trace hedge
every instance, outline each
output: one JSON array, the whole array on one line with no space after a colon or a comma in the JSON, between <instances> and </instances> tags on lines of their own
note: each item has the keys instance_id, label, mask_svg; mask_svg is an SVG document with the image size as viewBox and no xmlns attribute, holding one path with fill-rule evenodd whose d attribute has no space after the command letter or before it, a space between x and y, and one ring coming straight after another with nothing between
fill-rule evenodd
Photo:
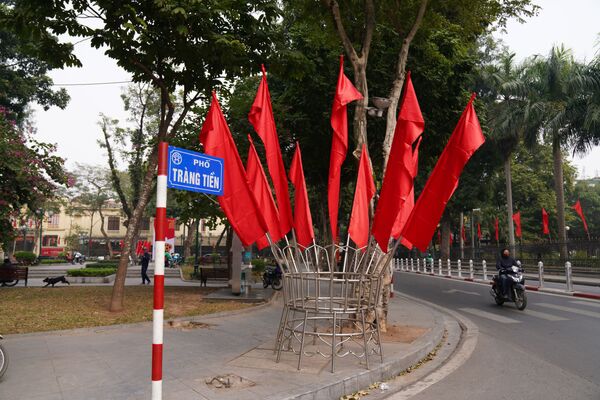
<instances>
[{"instance_id":1,"label":"hedge","mask_svg":"<svg viewBox=\"0 0 600 400\"><path fill-rule=\"evenodd\" d=\"M29 265L33 264L37 257L35 253L26 251L24 251L14 252L14 256L17 260L18 261L24 265Z\"/></svg>"},{"instance_id":2,"label":"hedge","mask_svg":"<svg viewBox=\"0 0 600 400\"><path fill-rule=\"evenodd\" d=\"M84 268L82 269L71 269L67 271L67 276L80 277L103 277L111 275L116 273L116 268Z\"/></svg>"},{"instance_id":3,"label":"hedge","mask_svg":"<svg viewBox=\"0 0 600 400\"><path fill-rule=\"evenodd\" d=\"M68 262L64 259L41 259L40 262L41 265L62 264L66 263Z\"/></svg>"},{"instance_id":4,"label":"hedge","mask_svg":"<svg viewBox=\"0 0 600 400\"><path fill-rule=\"evenodd\" d=\"M118 268L118 264L113 261L114 262L109 263L103 262L87 263L85 268L88 269L90 268L95 269L114 268Z\"/></svg>"}]
</instances>

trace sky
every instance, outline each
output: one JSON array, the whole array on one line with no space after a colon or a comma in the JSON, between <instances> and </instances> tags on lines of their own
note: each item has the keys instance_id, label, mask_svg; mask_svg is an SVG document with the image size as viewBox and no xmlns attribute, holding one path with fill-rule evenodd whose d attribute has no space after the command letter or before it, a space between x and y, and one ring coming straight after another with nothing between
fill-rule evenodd
<instances>
[{"instance_id":1,"label":"sky","mask_svg":"<svg viewBox=\"0 0 600 400\"><path fill-rule=\"evenodd\" d=\"M80 86L64 86L71 97L69 104L63 111L55 107L45 111L34 105L34 117L38 132L38 139L47 142L56 143L58 155L66 159L66 168L74 169L76 162L106 166L105 152L96 144L102 134L98 124L101 113L125 122L127 118L120 96L127 83L115 84ZM600 48L594 45L599 42L600 25L597 20L600 15L600 0L532 0L543 8L537 16L528 20L525 25L511 20L507 26L506 33L497 34L520 60L534 54L546 55L554 44L563 43L573 51L577 60L590 60ZM123 82L131 79L130 75L118 66L115 61L104 55L102 50L91 49L88 40L75 45L75 53L83 63L83 68L66 68L62 70L54 70L49 73L56 85L107 82ZM596 148L584 157L575 157L572 161L577 168L580 177L592 177L600 175L600 148Z\"/></svg>"}]
</instances>

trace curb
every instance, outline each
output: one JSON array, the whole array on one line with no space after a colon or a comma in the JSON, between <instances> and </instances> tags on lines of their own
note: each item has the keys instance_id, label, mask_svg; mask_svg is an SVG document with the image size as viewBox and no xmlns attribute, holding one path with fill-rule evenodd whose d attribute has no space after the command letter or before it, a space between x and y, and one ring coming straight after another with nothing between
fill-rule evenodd
<instances>
[{"instance_id":1,"label":"curb","mask_svg":"<svg viewBox=\"0 0 600 400\"><path fill-rule=\"evenodd\" d=\"M387 360L385 360L386 355L384 354L384 362L374 367L369 370L365 370L349 377L344 377L340 376L340 380L326 384L316 388L312 385L307 387L300 388L298 392L292 394L282 400L332 399L337 399L347 394L353 393L370 385L374 382L381 382L394 378L403 371L419 362L440 344L443 340L446 329L445 316L437 310L429 306L409 298L404 299L432 310L434 314L434 326L425 334L412 343L414 349L407 353L401 354L400 358L387 355Z\"/></svg>"},{"instance_id":2,"label":"curb","mask_svg":"<svg viewBox=\"0 0 600 400\"><path fill-rule=\"evenodd\" d=\"M525 285L525 288L530 291L553 294L562 296L583 298L595 300L600 300L600 294L576 291L572 292L568 292L560 289L549 288L527 285ZM419 271L405 271L396 269L394 272L405 273L414 273L420 275L427 275L441 278L445 278L455 280L466 282L471 282L481 284L491 285L493 281L474 278L461 278L456 276L440 275L429 273L423 273Z\"/></svg>"}]
</instances>

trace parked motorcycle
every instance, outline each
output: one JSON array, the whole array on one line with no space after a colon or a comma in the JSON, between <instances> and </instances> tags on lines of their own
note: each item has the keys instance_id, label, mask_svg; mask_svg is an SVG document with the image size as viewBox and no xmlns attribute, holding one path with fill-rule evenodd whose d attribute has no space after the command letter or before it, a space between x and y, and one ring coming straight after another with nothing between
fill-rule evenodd
<instances>
[{"instance_id":1,"label":"parked motorcycle","mask_svg":"<svg viewBox=\"0 0 600 400\"><path fill-rule=\"evenodd\" d=\"M274 267L270 266L266 267L265 271L263 274L263 287L266 288L270 285L275 290L281 290L283 286L282 277L282 273L281 269L278 265Z\"/></svg>"},{"instance_id":2,"label":"parked motorcycle","mask_svg":"<svg viewBox=\"0 0 600 400\"><path fill-rule=\"evenodd\" d=\"M0 380L6 371L8 366L8 356L6 351L2 345L1 343L0 346ZM0 334L0 340L4 339L3 338Z\"/></svg>"},{"instance_id":3,"label":"parked motorcycle","mask_svg":"<svg viewBox=\"0 0 600 400\"><path fill-rule=\"evenodd\" d=\"M503 305L505 301L509 301L514 302L518 310L525 310L527 303L524 275L524 270L521 266L520 261L517 261L518 266L513 266L509 269L504 270L500 272L506 274L509 278L509 282L511 283L509 293L509 299L506 299L503 295L499 275L494 275L492 287L490 293L494 298L497 305Z\"/></svg>"}]
</instances>

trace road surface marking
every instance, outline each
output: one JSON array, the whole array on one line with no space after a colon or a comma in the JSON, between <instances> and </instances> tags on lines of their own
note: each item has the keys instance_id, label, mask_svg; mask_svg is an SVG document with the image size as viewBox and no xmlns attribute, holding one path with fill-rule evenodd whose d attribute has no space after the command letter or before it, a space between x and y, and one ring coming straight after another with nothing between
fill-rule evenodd
<instances>
[{"instance_id":1,"label":"road surface marking","mask_svg":"<svg viewBox=\"0 0 600 400\"><path fill-rule=\"evenodd\" d=\"M582 315L596 318L600 318L600 313L587 310L576 309L574 308L557 305L553 304L545 303L535 303L536 306L540 306L554 309L562 311L569 312Z\"/></svg>"},{"instance_id":2,"label":"road surface marking","mask_svg":"<svg viewBox=\"0 0 600 400\"><path fill-rule=\"evenodd\" d=\"M587 301L571 301L571 303L575 304L588 306L595 307L596 307L600 308L600 303L595 303Z\"/></svg>"},{"instance_id":3,"label":"road surface marking","mask_svg":"<svg viewBox=\"0 0 600 400\"><path fill-rule=\"evenodd\" d=\"M476 292L465 291L456 289L452 289L450 290L445 290L444 293L451 293L449 294L456 293L460 293L472 295L481 296L481 294Z\"/></svg>"},{"instance_id":4,"label":"road surface marking","mask_svg":"<svg viewBox=\"0 0 600 400\"><path fill-rule=\"evenodd\" d=\"M550 314L545 313L528 309L521 311L526 315L532 316L538 318L539 318L550 321L564 321L569 319L567 318L561 317Z\"/></svg>"},{"instance_id":5,"label":"road surface marking","mask_svg":"<svg viewBox=\"0 0 600 400\"><path fill-rule=\"evenodd\" d=\"M506 323L519 323L520 321L513 319L505 317L492 313L472 308L461 308L458 310L465 312L481 317L492 320L497 322Z\"/></svg>"}]
</instances>

